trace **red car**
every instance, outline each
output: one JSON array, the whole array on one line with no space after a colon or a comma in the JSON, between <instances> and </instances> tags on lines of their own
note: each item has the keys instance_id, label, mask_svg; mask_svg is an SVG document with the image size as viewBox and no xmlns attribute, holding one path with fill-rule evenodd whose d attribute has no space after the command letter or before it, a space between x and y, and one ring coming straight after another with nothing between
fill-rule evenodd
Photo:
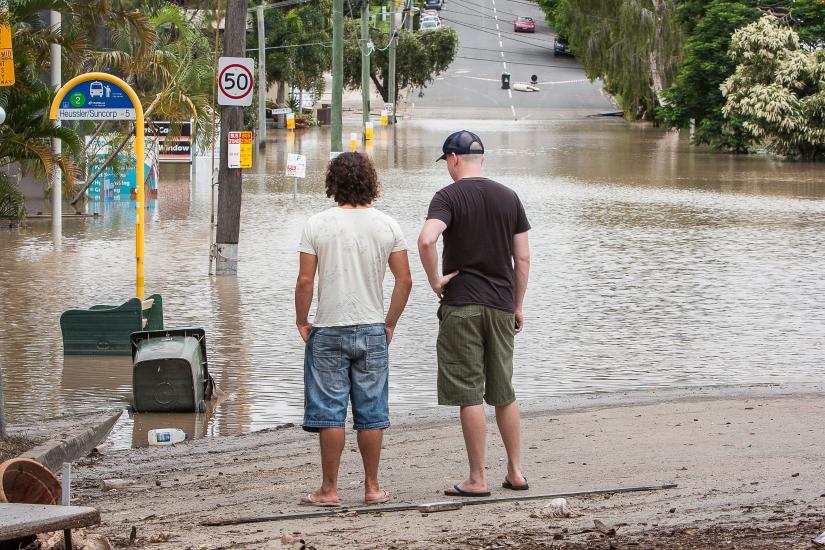
<instances>
[{"instance_id":1,"label":"red car","mask_svg":"<svg viewBox=\"0 0 825 550\"><path fill-rule=\"evenodd\" d=\"M535 32L535 23L533 18L525 16L520 16L514 20L514 32L528 32L532 33Z\"/></svg>"}]
</instances>

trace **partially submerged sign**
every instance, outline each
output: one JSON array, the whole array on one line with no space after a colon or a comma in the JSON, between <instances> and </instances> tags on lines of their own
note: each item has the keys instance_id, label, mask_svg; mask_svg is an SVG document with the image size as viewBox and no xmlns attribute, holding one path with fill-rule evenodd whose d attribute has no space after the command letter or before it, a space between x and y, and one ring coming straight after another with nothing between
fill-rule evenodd
<instances>
[{"instance_id":1,"label":"partially submerged sign","mask_svg":"<svg viewBox=\"0 0 825 550\"><path fill-rule=\"evenodd\" d=\"M165 121L152 121L146 123L146 137L154 137L159 145L159 162L170 162L191 163L193 158L192 151L193 125L192 121L173 122Z\"/></svg>"},{"instance_id":2,"label":"partially submerged sign","mask_svg":"<svg viewBox=\"0 0 825 550\"><path fill-rule=\"evenodd\" d=\"M59 105L58 118L62 120L136 120L136 114L132 100L126 90L113 81L101 79L92 79L79 82L72 87L64 96Z\"/></svg>"},{"instance_id":3,"label":"partially submerged sign","mask_svg":"<svg viewBox=\"0 0 825 550\"><path fill-rule=\"evenodd\" d=\"M298 154L289 154L287 164L286 175L290 177L301 178L306 178L306 156Z\"/></svg>"}]
</instances>

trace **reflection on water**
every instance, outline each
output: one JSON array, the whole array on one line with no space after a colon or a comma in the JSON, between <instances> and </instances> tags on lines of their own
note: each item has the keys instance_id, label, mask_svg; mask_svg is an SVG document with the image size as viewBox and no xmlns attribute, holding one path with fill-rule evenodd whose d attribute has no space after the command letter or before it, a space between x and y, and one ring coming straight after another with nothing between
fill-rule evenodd
<instances>
[{"instance_id":1,"label":"reflection on water","mask_svg":"<svg viewBox=\"0 0 825 550\"><path fill-rule=\"evenodd\" d=\"M377 206L398 219L407 236L415 286L392 346L391 407L396 415L435 404L435 298L429 290L413 246L432 193L449 182L445 167L434 163L445 135L464 125L479 132L485 142L487 173L520 193L532 223L533 270L526 305L526 329L517 342L515 384L520 396L529 397L662 386L813 380L822 375L821 352L824 343L825 190L820 166L766 158L720 155L687 146L685 136L610 121L539 123L431 121L378 130L371 152L385 189ZM311 129L290 137L275 131L264 158L245 174L238 278L207 277L210 208L209 159L200 159L193 184L186 166L163 165L159 200L147 203L146 290L163 294L166 326L206 328L210 370L227 396L210 415L136 415L119 422L112 437L117 445L144 444L149 428L181 427L194 437L235 433L300 419L303 401L302 344L294 327L293 286L297 268L296 246L305 218L330 204L323 193L323 176L329 150L326 129ZM9 422L22 422L66 412L122 406L131 399L131 367L128 358L63 358L58 318L64 309L124 301L133 294L134 212L129 202L95 207L103 217L67 223L57 247L47 222L0 234L0 357ZM308 155L308 173L293 201L292 180L282 175L290 151Z\"/></svg>"}]
</instances>

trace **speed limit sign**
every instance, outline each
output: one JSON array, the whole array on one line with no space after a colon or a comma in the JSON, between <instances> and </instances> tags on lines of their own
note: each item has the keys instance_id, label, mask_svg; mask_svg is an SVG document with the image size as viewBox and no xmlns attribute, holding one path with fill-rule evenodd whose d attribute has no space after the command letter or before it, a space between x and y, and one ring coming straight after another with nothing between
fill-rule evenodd
<instances>
[{"instance_id":1,"label":"speed limit sign","mask_svg":"<svg viewBox=\"0 0 825 550\"><path fill-rule=\"evenodd\" d=\"M218 68L218 104L228 106L249 106L252 102L252 92L254 83L253 72L253 60L249 58L233 57L220 57Z\"/></svg>"}]
</instances>

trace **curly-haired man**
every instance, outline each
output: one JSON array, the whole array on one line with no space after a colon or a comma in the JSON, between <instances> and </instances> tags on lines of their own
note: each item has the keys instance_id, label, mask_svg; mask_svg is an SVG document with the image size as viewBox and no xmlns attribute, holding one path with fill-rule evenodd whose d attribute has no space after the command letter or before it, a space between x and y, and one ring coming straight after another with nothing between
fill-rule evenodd
<instances>
[{"instance_id":1,"label":"curly-haired man","mask_svg":"<svg viewBox=\"0 0 825 550\"><path fill-rule=\"evenodd\" d=\"M300 270L295 289L296 325L306 345L304 367L305 389L305 409L303 429L319 433L323 476L321 488L302 497L301 505L338 506L337 479L341 455L345 442L345 425L348 401L352 402L354 425L365 471L365 505L387 502L391 496L378 485L378 470L383 432L390 425L388 403L389 344L412 287L405 242L401 229L395 220L371 206L381 190L374 167L367 157L355 152L341 154L330 163L326 177L326 194L338 204L309 218L305 225L299 248ZM385 316L383 305L383 280L388 264L395 280L389 308ZM308 321L316 270L318 274L318 302L313 324Z\"/></svg>"}]
</instances>

